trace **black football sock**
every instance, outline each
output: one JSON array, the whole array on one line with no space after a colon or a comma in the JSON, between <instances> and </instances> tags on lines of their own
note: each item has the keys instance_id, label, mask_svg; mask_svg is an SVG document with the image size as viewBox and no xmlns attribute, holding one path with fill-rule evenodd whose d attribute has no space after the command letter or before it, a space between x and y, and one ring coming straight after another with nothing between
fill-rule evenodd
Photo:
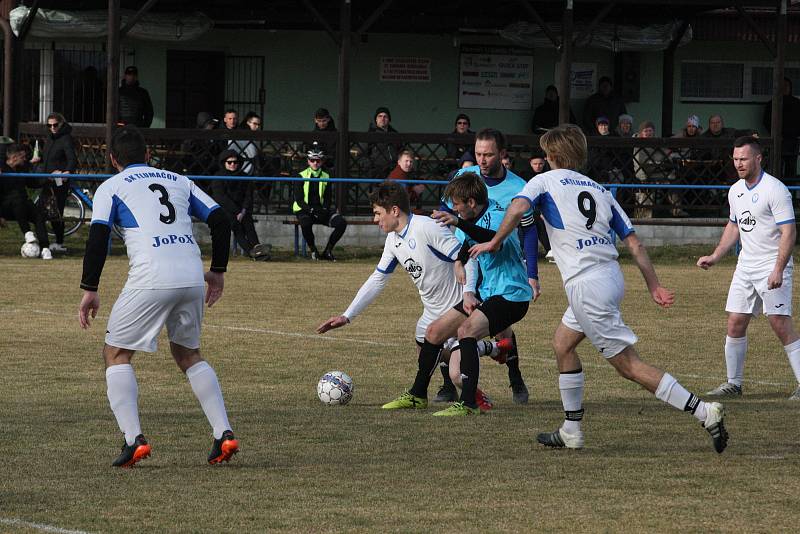
<instances>
[{"instance_id":1,"label":"black football sock","mask_svg":"<svg viewBox=\"0 0 800 534\"><path fill-rule=\"evenodd\" d=\"M423 344L420 350L418 360L418 371L413 385L409 391L412 395L423 398L427 398L427 392L430 380L442 349L443 345L435 345L431 343L426 339Z\"/></svg>"},{"instance_id":2,"label":"black football sock","mask_svg":"<svg viewBox=\"0 0 800 534\"><path fill-rule=\"evenodd\" d=\"M459 340L459 344L461 352L461 371L463 376L462 381L461 401L467 406L477 409L476 394L479 376L479 359L476 338L464 338Z\"/></svg>"},{"instance_id":3,"label":"black football sock","mask_svg":"<svg viewBox=\"0 0 800 534\"><path fill-rule=\"evenodd\" d=\"M442 373L443 379L443 386L450 386L454 387L454 385L449 375L449 369L447 365L446 364L444 365L440 365L441 375Z\"/></svg>"},{"instance_id":4,"label":"black football sock","mask_svg":"<svg viewBox=\"0 0 800 534\"><path fill-rule=\"evenodd\" d=\"M507 363L509 380L511 385L524 383L519 366L519 356L515 334L512 332L513 349L509 353L507 357L508 358Z\"/></svg>"}]
</instances>

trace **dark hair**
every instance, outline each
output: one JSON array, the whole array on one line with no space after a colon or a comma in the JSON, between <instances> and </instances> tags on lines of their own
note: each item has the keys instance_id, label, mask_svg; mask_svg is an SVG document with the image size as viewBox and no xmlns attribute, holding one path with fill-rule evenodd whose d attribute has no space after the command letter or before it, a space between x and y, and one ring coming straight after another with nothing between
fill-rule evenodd
<instances>
[{"instance_id":1,"label":"dark hair","mask_svg":"<svg viewBox=\"0 0 800 534\"><path fill-rule=\"evenodd\" d=\"M236 109L230 108L226 110L225 109L224 115L231 113L233 113L237 115L238 117L238 112Z\"/></svg>"},{"instance_id":2,"label":"dark hair","mask_svg":"<svg viewBox=\"0 0 800 534\"><path fill-rule=\"evenodd\" d=\"M506 141L505 137L503 133L496 129L490 128L486 128L479 131L476 135L476 140L492 140L495 142L498 152L504 150L506 147Z\"/></svg>"},{"instance_id":3,"label":"dark hair","mask_svg":"<svg viewBox=\"0 0 800 534\"><path fill-rule=\"evenodd\" d=\"M5 151L6 155L16 153L23 152L27 153L28 149L25 145L18 143L12 143L7 146Z\"/></svg>"},{"instance_id":4,"label":"dark hair","mask_svg":"<svg viewBox=\"0 0 800 534\"><path fill-rule=\"evenodd\" d=\"M740 148L746 146L750 146L752 151L757 154L762 154L762 146L758 138L751 136L742 136L737 138L734 142L734 148Z\"/></svg>"},{"instance_id":5,"label":"dark hair","mask_svg":"<svg viewBox=\"0 0 800 534\"><path fill-rule=\"evenodd\" d=\"M450 200L457 199L465 202L471 198L475 200L478 205L485 205L488 201L488 190L482 178L473 172L465 172L454 177L446 187L443 195L446 200Z\"/></svg>"},{"instance_id":6,"label":"dark hair","mask_svg":"<svg viewBox=\"0 0 800 534\"><path fill-rule=\"evenodd\" d=\"M396 181L387 181L381 183L378 187L369 194L369 200L371 205L381 207L388 211L394 206L397 206L400 210L406 214L410 214L410 203L406 187L402 184Z\"/></svg>"},{"instance_id":7,"label":"dark hair","mask_svg":"<svg viewBox=\"0 0 800 534\"><path fill-rule=\"evenodd\" d=\"M120 166L126 167L131 164L144 163L146 158L147 146L144 138L139 129L134 126L129 125L117 130L111 141L111 154Z\"/></svg>"},{"instance_id":8,"label":"dark hair","mask_svg":"<svg viewBox=\"0 0 800 534\"><path fill-rule=\"evenodd\" d=\"M58 112L52 112L48 115L47 120L51 119L55 119L62 125L67 122L64 116L64 115Z\"/></svg>"},{"instance_id":9,"label":"dark hair","mask_svg":"<svg viewBox=\"0 0 800 534\"><path fill-rule=\"evenodd\" d=\"M466 120L469 126L470 124L471 126L471 121L468 115L461 113L460 112L455 119L455 124L457 124L459 120Z\"/></svg>"},{"instance_id":10,"label":"dark hair","mask_svg":"<svg viewBox=\"0 0 800 534\"><path fill-rule=\"evenodd\" d=\"M325 108L318 108L314 114L314 118L320 118L318 119L329 117L331 117L329 110Z\"/></svg>"}]
</instances>

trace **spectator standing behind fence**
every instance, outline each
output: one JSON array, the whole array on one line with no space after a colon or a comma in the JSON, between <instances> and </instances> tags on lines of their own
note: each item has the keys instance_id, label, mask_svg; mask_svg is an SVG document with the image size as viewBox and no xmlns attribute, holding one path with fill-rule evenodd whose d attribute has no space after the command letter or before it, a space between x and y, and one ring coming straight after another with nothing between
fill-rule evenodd
<instances>
[{"instance_id":1,"label":"spectator standing behind fence","mask_svg":"<svg viewBox=\"0 0 800 534\"><path fill-rule=\"evenodd\" d=\"M635 178L642 182L653 182L657 180L667 178L668 172L664 171L663 162L669 162L669 158L658 148L652 147L637 147L634 157ZM635 195L635 201L634 218L652 218L655 190L636 190ZM640 124L636 137L644 139L655 137L655 124L650 121L645 121Z\"/></svg>"},{"instance_id":2,"label":"spectator standing behind fence","mask_svg":"<svg viewBox=\"0 0 800 534\"><path fill-rule=\"evenodd\" d=\"M228 148L236 151L242 157L243 161L241 172L246 175L259 175L260 166L260 142L253 140L235 140L231 141ZM249 111L238 128L245 131L259 131L262 125L262 120L260 116L253 111Z\"/></svg>"},{"instance_id":3,"label":"spectator standing behind fence","mask_svg":"<svg viewBox=\"0 0 800 534\"><path fill-rule=\"evenodd\" d=\"M710 171L713 175L721 178L732 179L736 178L736 172L730 154L730 147L718 147L708 149L702 153L701 159L710 161ZM708 129L701 134L701 137L715 139L734 139L738 136L735 129L725 127L723 117L718 114L709 116ZM753 131L748 131L748 135L752 135Z\"/></svg>"},{"instance_id":4,"label":"spectator standing behind fence","mask_svg":"<svg viewBox=\"0 0 800 534\"><path fill-rule=\"evenodd\" d=\"M620 182L621 178L620 165L615 162L616 153L613 148L605 146L594 146L589 149L589 176L599 183ZM615 136L610 129L610 122L608 118L604 116L599 116L595 122L595 131L594 135L602 137L610 137Z\"/></svg>"},{"instance_id":5,"label":"spectator standing behind fence","mask_svg":"<svg viewBox=\"0 0 800 534\"><path fill-rule=\"evenodd\" d=\"M615 130L616 135L622 138L630 138L634 136L633 123L633 118L630 114L624 113L618 116L618 122L617 126Z\"/></svg>"},{"instance_id":6,"label":"spectator standing behind fence","mask_svg":"<svg viewBox=\"0 0 800 534\"><path fill-rule=\"evenodd\" d=\"M793 96L793 84L789 78L784 78L783 88L782 125L782 143L781 156L783 164L783 178L797 176L798 137L800 137L800 99ZM763 124L772 135L772 106L771 100L766 103L764 113Z\"/></svg>"},{"instance_id":7,"label":"spectator standing behind fence","mask_svg":"<svg viewBox=\"0 0 800 534\"><path fill-rule=\"evenodd\" d=\"M181 144L181 150L185 153L184 162L184 173L195 175L210 175L217 171L217 157L221 151L220 145L213 140L195 139L188 139ZM217 129L219 121L213 117L211 113L203 111L197 114L196 125L197 129L210 130ZM201 181L197 183L207 192L208 188L207 182Z\"/></svg>"},{"instance_id":8,"label":"spectator standing behind fence","mask_svg":"<svg viewBox=\"0 0 800 534\"><path fill-rule=\"evenodd\" d=\"M557 88L553 85L549 85L545 91L544 100L542 104L535 108L532 120L531 129L534 134L540 133L545 130L555 127L559 124L559 97ZM570 109L570 117L569 121L572 123L577 122L574 115Z\"/></svg>"},{"instance_id":9,"label":"spectator standing behind fence","mask_svg":"<svg viewBox=\"0 0 800 534\"><path fill-rule=\"evenodd\" d=\"M413 179L414 155L410 150L403 150L398 157L397 164L387 177L387 179L403 181ZM413 213L418 214L422 212L422 195L425 190L424 184L405 184L408 194L411 208Z\"/></svg>"},{"instance_id":10,"label":"spectator standing behind fence","mask_svg":"<svg viewBox=\"0 0 800 534\"><path fill-rule=\"evenodd\" d=\"M371 175L382 178L388 174L393 167L396 161L401 148L398 145L386 142L380 143L370 143L368 147L368 155L371 165ZM391 126L391 113L387 107L378 107L375 112L373 121L368 128L368 133L398 133L396 129Z\"/></svg>"},{"instance_id":11,"label":"spectator standing behind fence","mask_svg":"<svg viewBox=\"0 0 800 534\"><path fill-rule=\"evenodd\" d=\"M49 134L44 144L43 152L40 158L35 158L31 160L37 172L56 174L66 174L73 173L77 167L77 159L73 139L71 135L72 129L62 114L54 112L49 115L46 122ZM44 184L40 198L40 206L45 206L47 202L55 201L55 207L62 218L69 189L68 180L58 177L49 180ZM52 225L55 236L55 243L51 244L50 251L64 253L68 250L64 245L64 221L53 221Z\"/></svg>"},{"instance_id":12,"label":"spectator standing behind fence","mask_svg":"<svg viewBox=\"0 0 800 534\"><path fill-rule=\"evenodd\" d=\"M252 215L253 209L253 182L246 180L213 180L211 187L211 195L224 211L229 220L236 242L249 257L257 261L265 261L270 259L271 245L265 244L261 246L255 227ZM237 176L244 176L242 169L244 161L240 153L232 149L227 149L220 154L219 159L220 170L215 173L216 176L230 177Z\"/></svg>"},{"instance_id":13,"label":"spectator standing behind fence","mask_svg":"<svg viewBox=\"0 0 800 534\"><path fill-rule=\"evenodd\" d=\"M314 118L314 126L311 132L338 132L335 123L328 109L324 108L319 108L315 111ZM327 168L331 169L335 168L335 153L336 143L327 143L319 139L314 139L318 146L327 156L325 160L325 164Z\"/></svg>"},{"instance_id":14,"label":"spectator standing behind fence","mask_svg":"<svg viewBox=\"0 0 800 534\"><path fill-rule=\"evenodd\" d=\"M618 117L628 112L622 98L613 92L613 83L609 77L604 76L599 79L598 91L590 96L587 100L584 108L582 126L587 135L598 135L596 130L595 123L598 117L603 116L608 117L610 122L609 126L612 131L616 129Z\"/></svg>"},{"instance_id":15,"label":"spectator standing behind fence","mask_svg":"<svg viewBox=\"0 0 800 534\"><path fill-rule=\"evenodd\" d=\"M41 248L40 257L45 260L51 260L52 256L43 211L37 208L28 196L27 186L36 187L35 180L18 177L0 177L0 226L4 226L6 218L16 220L23 235L26 243L38 243ZM5 160L0 166L0 174L15 173L25 173L31 170L27 160L27 150L23 145L12 144L7 147ZM35 234L29 229L32 222L35 226Z\"/></svg>"},{"instance_id":16,"label":"spectator standing behind fence","mask_svg":"<svg viewBox=\"0 0 800 534\"><path fill-rule=\"evenodd\" d=\"M332 188L328 181L330 175L322 169L325 156L324 152L317 146L312 146L307 153L308 167L298 175L307 180L294 182L293 189L294 197L293 212L296 216L300 225L303 236L310 250L312 260L320 259L334 262L333 248L343 235L347 226L346 219L333 208ZM329 226L333 229L323 253L319 253L315 243L315 237L313 231L313 224L321 224ZM321 181L311 182L308 178L321 179Z\"/></svg>"},{"instance_id":17,"label":"spectator standing behind fence","mask_svg":"<svg viewBox=\"0 0 800 534\"><path fill-rule=\"evenodd\" d=\"M465 152L468 152L474 144L474 138L470 137L468 141L464 144L454 143L447 144L446 149L447 158L458 160ZM454 135L467 135L474 136L475 132L470 129L471 123L469 116L465 114L458 114L455 121L454 129L451 133Z\"/></svg>"},{"instance_id":18,"label":"spectator standing behind fence","mask_svg":"<svg viewBox=\"0 0 800 534\"><path fill-rule=\"evenodd\" d=\"M138 79L138 70L136 66L128 66L124 72L124 76L119 89L118 114L120 122L137 126L149 128L152 122L154 113L152 103L148 91L140 86Z\"/></svg>"}]
</instances>

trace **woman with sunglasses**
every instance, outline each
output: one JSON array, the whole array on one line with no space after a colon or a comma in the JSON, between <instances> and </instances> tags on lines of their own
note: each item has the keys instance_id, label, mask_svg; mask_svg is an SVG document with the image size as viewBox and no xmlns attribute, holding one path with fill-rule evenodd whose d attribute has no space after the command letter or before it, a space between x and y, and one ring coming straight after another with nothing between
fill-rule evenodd
<instances>
[{"instance_id":1,"label":"woman with sunglasses","mask_svg":"<svg viewBox=\"0 0 800 534\"><path fill-rule=\"evenodd\" d=\"M253 182L248 180L212 180L211 195L224 211L229 218L236 242L254 261L265 261L270 259L271 245L260 245L252 216L253 204ZM221 153L219 159L220 169L214 175L223 177L244 176L242 170L243 156L233 149L227 149Z\"/></svg>"},{"instance_id":2,"label":"woman with sunglasses","mask_svg":"<svg viewBox=\"0 0 800 534\"><path fill-rule=\"evenodd\" d=\"M54 112L47 116L46 122L49 134L45 142L42 157L30 160L36 167L37 172L56 174L66 174L73 173L77 167L77 159L73 139L71 135L72 127L61 113ZM58 178L47 180L40 198L44 201L54 195L59 214L63 217L64 207L69 191L69 185L66 179ZM51 222L55 236L55 242L51 244L50 251L64 253L68 250L64 245L64 222Z\"/></svg>"}]
</instances>

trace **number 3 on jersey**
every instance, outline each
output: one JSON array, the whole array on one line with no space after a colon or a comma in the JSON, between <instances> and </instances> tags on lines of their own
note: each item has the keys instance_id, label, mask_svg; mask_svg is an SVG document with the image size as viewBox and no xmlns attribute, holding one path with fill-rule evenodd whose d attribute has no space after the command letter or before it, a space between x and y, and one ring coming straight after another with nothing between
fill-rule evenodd
<instances>
[{"instance_id":1,"label":"number 3 on jersey","mask_svg":"<svg viewBox=\"0 0 800 534\"><path fill-rule=\"evenodd\" d=\"M588 191L583 191L578 196L578 209L587 219L585 225L587 230L591 230L596 220L597 213L596 212L596 202L592 195Z\"/></svg>"},{"instance_id":2,"label":"number 3 on jersey","mask_svg":"<svg viewBox=\"0 0 800 534\"><path fill-rule=\"evenodd\" d=\"M160 221L165 224L170 224L175 222L176 218L176 211L174 205L169 200L169 194L165 187L159 184L153 184L149 185L149 189L155 193L159 193L160 195L159 201L162 205L167 207L168 211L168 215L159 214Z\"/></svg>"}]
</instances>

